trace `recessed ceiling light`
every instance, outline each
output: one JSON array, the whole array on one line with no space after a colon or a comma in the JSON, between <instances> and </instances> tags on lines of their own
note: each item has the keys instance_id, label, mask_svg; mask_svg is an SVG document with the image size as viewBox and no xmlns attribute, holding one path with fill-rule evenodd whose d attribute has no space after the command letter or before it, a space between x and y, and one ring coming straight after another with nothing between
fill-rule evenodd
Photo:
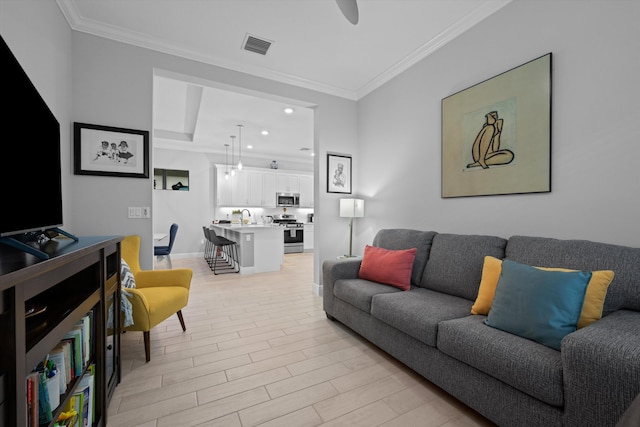
<instances>
[{"instance_id":1,"label":"recessed ceiling light","mask_svg":"<svg viewBox=\"0 0 640 427\"><path fill-rule=\"evenodd\" d=\"M313 157L314 155L315 157L315 153L313 151L310 155Z\"/></svg>"},{"instance_id":2,"label":"recessed ceiling light","mask_svg":"<svg viewBox=\"0 0 640 427\"><path fill-rule=\"evenodd\" d=\"M294 111L294 109L289 107L288 107L284 109L285 114L292 114Z\"/></svg>"},{"instance_id":3,"label":"recessed ceiling light","mask_svg":"<svg viewBox=\"0 0 640 427\"><path fill-rule=\"evenodd\" d=\"M247 149L251 149L254 147L251 145L247 145L246 147Z\"/></svg>"},{"instance_id":4,"label":"recessed ceiling light","mask_svg":"<svg viewBox=\"0 0 640 427\"><path fill-rule=\"evenodd\" d=\"M262 129L261 134L265 136L268 135L269 135L269 131L267 130L263 130Z\"/></svg>"}]
</instances>

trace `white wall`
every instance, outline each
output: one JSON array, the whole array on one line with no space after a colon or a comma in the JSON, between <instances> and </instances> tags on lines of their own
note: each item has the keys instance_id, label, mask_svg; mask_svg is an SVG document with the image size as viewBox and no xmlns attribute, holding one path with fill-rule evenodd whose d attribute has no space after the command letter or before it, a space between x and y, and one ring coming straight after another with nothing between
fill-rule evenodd
<instances>
[{"instance_id":1,"label":"white wall","mask_svg":"<svg viewBox=\"0 0 640 427\"><path fill-rule=\"evenodd\" d=\"M316 107L322 120L315 120L317 133L314 150L321 156L328 150L335 150L335 142L340 140L346 152L355 152L356 138L347 137L356 134L356 111L355 102L263 79L205 64L80 33L73 33L74 68L74 120L138 129L152 129L152 93L154 69L159 69L274 95L300 100ZM74 182L75 190L86 196L95 195L93 202L78 206L77 220L88 228L96 228L96 218L102 218L122 233L135 232L142 235L145 245L141 261L150 267L152 256L153 220L130 220L126 218L127 206L152 206L153 191L152 180L114 178L110 179L98 178L95 182L81 181ZM204 215L199 212L192 215L193 234L180 233L180 240L190 236L201 238ZM319 259L336 256L333 245L323 244L321 239L318 252ZM328 243L332 237L330 232L323 236ZM160 166L151 155L151 166ZM316 171L327 170L323 159L324 168L317 166ZM320 199L329 198L324 194L320 194ZM331 211L330 219L335 218Z\"/></svg>"},{"instance_id":2,"label":"white wall","mask_svg":"<svg viewBox=\"0 0 640 427\"><path fill-rule=\"evenodd\" d=\"M493 15L359 102L358 108L360 161L356 171L359 180L358 191L366 200L366 218L356 220L357 242L361 248L382 228L410 228L455 233L491 234L506 237L517 234L594 240L639 247L638 220L640 216L640 200L638 196L640 147L640 56L638 52L640 1L591 1L585 2L515 1ZM441 199L441 99L549 52L553 52L552 137L552 193Z\"/></svg>"},{"instance_id":3,"label":"white wall","mask_svg":"<svg viewBox=\"0 0 640 427\"><path fill-rule=\"evenodd\" d=\"M211 186L214 171L206 155L193 152L166 150L154 150L154 167L159 168L185 170L189 171L189 191L157 190L153 192L153 231L159 233L168 233L172 223L176 222L179 226L172 252L174 258L186 255L193 256L203 252L203 247L200 243L204 237L202 229L203 225L211 223L211 215L214 195ZM168 238L164 240L159 244L168 244Z\"/></svg>"}]
</instances>

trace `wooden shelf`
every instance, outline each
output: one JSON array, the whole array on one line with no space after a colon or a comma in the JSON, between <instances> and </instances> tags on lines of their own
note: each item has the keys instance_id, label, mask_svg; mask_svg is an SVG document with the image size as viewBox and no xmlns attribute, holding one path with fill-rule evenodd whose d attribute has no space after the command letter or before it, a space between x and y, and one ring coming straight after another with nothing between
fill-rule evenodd
<instances>
[{"instance_id":1,"label":"wooden shelf","mask_svg":"<svg viewBox=\"0 0 640 427\"><path fill-rule=\"evenodd\" d=\"M121 236L99 237L82 237L76 242L71 239L61 238L47 242L46 251L51 258L44 261L10 247L0 246L0 339L3 349L0 353L0 426L23 426L27 425L26 406L26 377L87 313L93 312L90 362L95 365L95 391L94 408L97 426L106 426L107 409L110 397L120 380L119 351L119 315L120 251ZM61 396L61 404L54 413L54 421L80 379L78 378L68 385L67 393ZM25 318L25 305L47 308L39 314ZM112 310L111 317L116 322L108 328L116 333L107 338L107 328L108 310Z\"/></svg>"}]
</instances>

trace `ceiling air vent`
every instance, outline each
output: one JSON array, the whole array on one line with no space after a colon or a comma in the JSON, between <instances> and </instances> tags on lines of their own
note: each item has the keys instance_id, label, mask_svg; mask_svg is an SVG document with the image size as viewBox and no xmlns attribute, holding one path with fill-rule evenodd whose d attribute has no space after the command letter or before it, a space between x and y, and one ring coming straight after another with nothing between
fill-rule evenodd
<instances>
[{"instance_id":1,"label":"ceiling air vent","mask_svg":"<svg viewBox=\"0 0 640 427\"><path fill-rule=\"evenodd\" d=\"M257 53L265 56L267 52L273 42L263 39L247 34L247 35L243 44L243 49L252 52Z\"/></svg>"}]
</instances>

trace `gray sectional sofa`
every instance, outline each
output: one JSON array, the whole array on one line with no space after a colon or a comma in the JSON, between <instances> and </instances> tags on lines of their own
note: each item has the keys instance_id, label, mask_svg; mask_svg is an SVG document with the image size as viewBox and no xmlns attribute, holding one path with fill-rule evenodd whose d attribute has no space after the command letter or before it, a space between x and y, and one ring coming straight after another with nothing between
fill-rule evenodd
<instances>
[{"instance_id":1,"label":"gray sectional sofa","mask_svg":"<svg viewBox=\"0 0 640 427\"><path fill-rule=\"evenodd\" d=\"M377 233L371 245L393 250L417 248L411 276L411 289L406 292L391 286L357 278L362 259L351 258L323 261L323 303L327 316L342 323L453 396L500 426L554 426L597 427L614 426L640 391L640 249L582 240L563 240L539 237L516 236L506 239L494 236L462 235L403 229L384 229ZM484 260L487 255L534 266L561 267L579 270L613 270L615 275L606 295L602 319L567 335L562 341L559 351L525 338L488 326L483 321L487 316L470 314L480 284Z\"/></svg>"}]
</instances>

